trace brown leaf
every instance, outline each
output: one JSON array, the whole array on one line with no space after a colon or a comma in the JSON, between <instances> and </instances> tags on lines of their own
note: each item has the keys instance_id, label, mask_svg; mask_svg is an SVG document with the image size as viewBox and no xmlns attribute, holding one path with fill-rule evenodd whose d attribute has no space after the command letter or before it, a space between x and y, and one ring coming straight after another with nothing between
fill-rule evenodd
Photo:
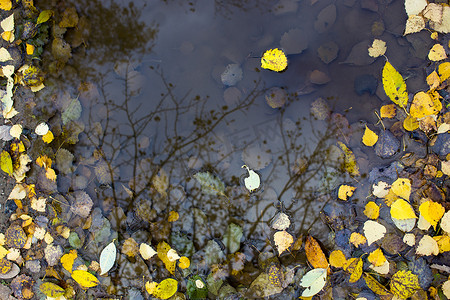
<instances>
[{"instance_id":1,"label":"brown leaf","mask_svg":"<svg viewBox=\"0 0 450 300\"><path fill-rule=\"evenodd\" d=\"M308 235L308 236L305 243L305 250L307 258L309 262L313 267L314 268L323 268L327 269L328 267L328 262L324 253L321 248L319 244L312 236Z\"/></svg>"}]
</instances>

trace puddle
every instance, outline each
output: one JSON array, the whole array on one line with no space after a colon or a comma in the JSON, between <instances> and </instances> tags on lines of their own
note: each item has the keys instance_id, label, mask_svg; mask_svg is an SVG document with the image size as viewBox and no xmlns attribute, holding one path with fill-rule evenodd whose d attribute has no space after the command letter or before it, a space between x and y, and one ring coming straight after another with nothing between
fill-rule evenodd
<instances>
[{"instance_id":1,"label":"puddle","mask_svg":"<svg viewBox=\"0 0 450 300\"><path fill-rule=\"evenodd\" d=\"M361 175L382 161L371 152L366 153L360 142L363 128L359 120L377 121L372 112L388 99L382 92L380 79L384 58L372 59L366 52L374 37L387 41L389 60L404 73L412 73L407 85L412 93L426 83L420 69L425 65L418 41L412 49L407 38L401 38L406 18L401 1L392 2L388 8L376 1L286 1L192 1L124 1L116 2L78 1L73 3L81 15L87 16L90 37L72 51L73 59L61 72L59 78L48 79L57 106L64 107L78 95L83 112L74 131L80 131L76 145L70 148L74 155L74 168L69 164L66 174L59 174L58 191L86 190L108 221L100 217L96 226L107 229L103 238L87 237L92 240L87 251L95 257L113 237L155 244L164 239L182 254L192 256L192 263L200 273L207 273L214 261L208 251L217 252L210 242L217 239L219 246L226 248L222 238L232 222L244 230L241 250L247 262L257 262L259 252L274 251L270 221L279 212L287 213L291 221L290 231L296 239L309 232L326 244L330 231L320 218L320 212L340 184L355 181L342 172L342 152L334 145L341 139L358 154ZM112 273L112 284L117 295L124 295L126 285L142 286L142 276L162 280L168 274L163 265L153 262L149 273L141 259L132 264L121 255L119 267ZM260 57L265 50L282 47L288 55L288 69L280 73L260 69ZM208 172L224 185L223 191L207 193L194 176L200 172ZM244 164L260 176L261 186L250 194L243 180L248 176ZM167 220L170 211L177 211L181 218L170 225ZM251 284L246 276L236 276L235 283ZM273 109L268 103L272 96L278 101ZM135 267L136 277L128 278ZM352 128L341 120L346 117Z\"/></svg>"}]
</instances>

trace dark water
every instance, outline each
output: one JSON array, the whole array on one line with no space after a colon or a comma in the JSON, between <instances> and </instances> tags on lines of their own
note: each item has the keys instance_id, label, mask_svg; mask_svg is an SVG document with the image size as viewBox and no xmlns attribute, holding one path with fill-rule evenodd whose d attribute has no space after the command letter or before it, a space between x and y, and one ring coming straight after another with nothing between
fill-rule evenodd
<instances>
[{"instance_id":1,"label":"dark water","mask_svg":"<svg viewBox=\"0 0 450 300\"><path fill-rule=\"evenodd\" d=\"M407 39L402 37L406 17L402 1L305 1L109 1L73 2L81 16L87 16L89 36L82 45L72 50L73 57L57 79L49 79L50 86L60 91L63 81L66 89L58 97L79 97L83 110L79 125L84 128L74 149L76 170L60 179L60 190L76 189L78 183L95 199L103 214L111 223L111 236L93 243L88 251L94 256L116 235L122 240L131 236L139 243L166 240L175 248L174 233L187 237L196 248L187 252L202 273L208 270L202 250L211 238L221 240L229 223L235 223L243 228L244 241L240 251L245 253L247 262L255 262L259 252L273 251L271 220L279 210L285 212L291 219L289 230L295 239L309 232L327 245L329 230L320 219L320 210L329 201L334 201L336 187L345 182L356 184L356 180L342 172L342 152L335 146L337 138L345 143L356 153L362 175L382 161L361 145L361 120L376 122L374 111L387 99L380 88L380 80L384 57L372 61L364 51L356 51L353 57L347 58L356 44L364 42L369 46L375 37L387 42L387 57L400 72L407 75L410 92L421 88L424 74L417 72L423 65L426 34ZM288 69L281 73L261 69L259 56L267 49L280 48L283 35L293 29L298 29L299 35L292 42L282 43L288 49L299 43L305 50L288 55ZM192 175L207 170L225 183L225 195L206 195ZM318 98L323 98L332 112L344 115L353 126L345 129L323 109L324 119L311 115L311 104ZM130 283L142 287L142 273L127 282L126 260L121 256L113 281L119 294L124 294L122 287ZM244 164L257 171L261 178L261 188L250 195L243 185L243 178L247 176ZM222 83L221 76L228 64L237 64L242 71L242 79L230 88ZM272 87L278 87L287 96L283 108L271 108L264 97ZM362 75L370 75L379 85L360 95L355 91L355 81ZM338 50L336 59L326 64L318 54L318 48L331 42ZM318 69L330 78L326 84L311 84L311 73ZM169 185L161 190L155 189L155 179L166 173ZM167 223L168 212L173 210L180 214L180 219L172 224ZM151 274L156 281L165 278L154 265Z\"/></svg>"}]
</instances>

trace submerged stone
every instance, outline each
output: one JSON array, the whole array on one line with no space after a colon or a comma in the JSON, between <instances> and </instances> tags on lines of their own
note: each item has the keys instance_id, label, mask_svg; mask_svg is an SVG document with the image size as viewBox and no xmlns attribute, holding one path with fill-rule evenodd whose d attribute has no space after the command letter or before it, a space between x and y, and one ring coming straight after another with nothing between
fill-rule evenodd
<instances>
[{"instance_id":1,"label":"submerged stone","mask_svg":"<svg viewBox=\"0 0 450 300\"><path fill-rule=\"evenodd\" d=\"M367 93L371 95L374 95L377 89L377 87L378 83L376 78L372 75L368 74L364 74L357 77L354 82L354 88L356 93L361 96L365 93Z\"/></svg>"}]
</instances>

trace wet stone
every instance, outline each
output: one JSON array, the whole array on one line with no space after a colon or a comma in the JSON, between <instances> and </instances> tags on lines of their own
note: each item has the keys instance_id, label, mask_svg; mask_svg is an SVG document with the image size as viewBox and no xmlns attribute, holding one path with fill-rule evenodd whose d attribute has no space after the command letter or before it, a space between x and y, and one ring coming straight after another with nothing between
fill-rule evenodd
<instances>
[{"instance_id":1,"label":"wet stone","mask_svg":"<svg viewBox=\"0 0 450 300\"><path fill-rule=\"evenodd\" d=\"M40 262L39 260L28 260L30 261L26 261L25 266L28 270L33 273L38 273L40 270L41 269Z\"/></svg>"},{"instance_id":2,"label":"wet stone","mask_svg":"<svg viewBox=\"0 0 450 300\"><path fill-rule=\"evenodd\" d=\"M376 144L375 149L375 153L379 156L383 158L388 158L394 155L400 148L400 143L398 139L388 130L385 130L380 133L378 141Z\"/></svg>"},{"instance_id":3,"label":"wet stone","mask_svg":"<svg viewBox=\"0 0 450 300\"><path fill-rule=\"evenodd\" d=\"M402 237L399 236L395 234L386 234L382 241L381 247L388 253L392 255L395 255L403 251L407 248L407 245L403 242Z\"/></svg>"},{"instance_id":4,"label":"wet stone","mask_svg":"<svg viewBox=\"0 0 450 300\"><path fill-rule=\"evenodd\" d=\"M433 152L441 156L445 156L450 153L450 134L448 133L444 133L438 135L434 144L431 148Z\"/></svg>"}]
</instances>

